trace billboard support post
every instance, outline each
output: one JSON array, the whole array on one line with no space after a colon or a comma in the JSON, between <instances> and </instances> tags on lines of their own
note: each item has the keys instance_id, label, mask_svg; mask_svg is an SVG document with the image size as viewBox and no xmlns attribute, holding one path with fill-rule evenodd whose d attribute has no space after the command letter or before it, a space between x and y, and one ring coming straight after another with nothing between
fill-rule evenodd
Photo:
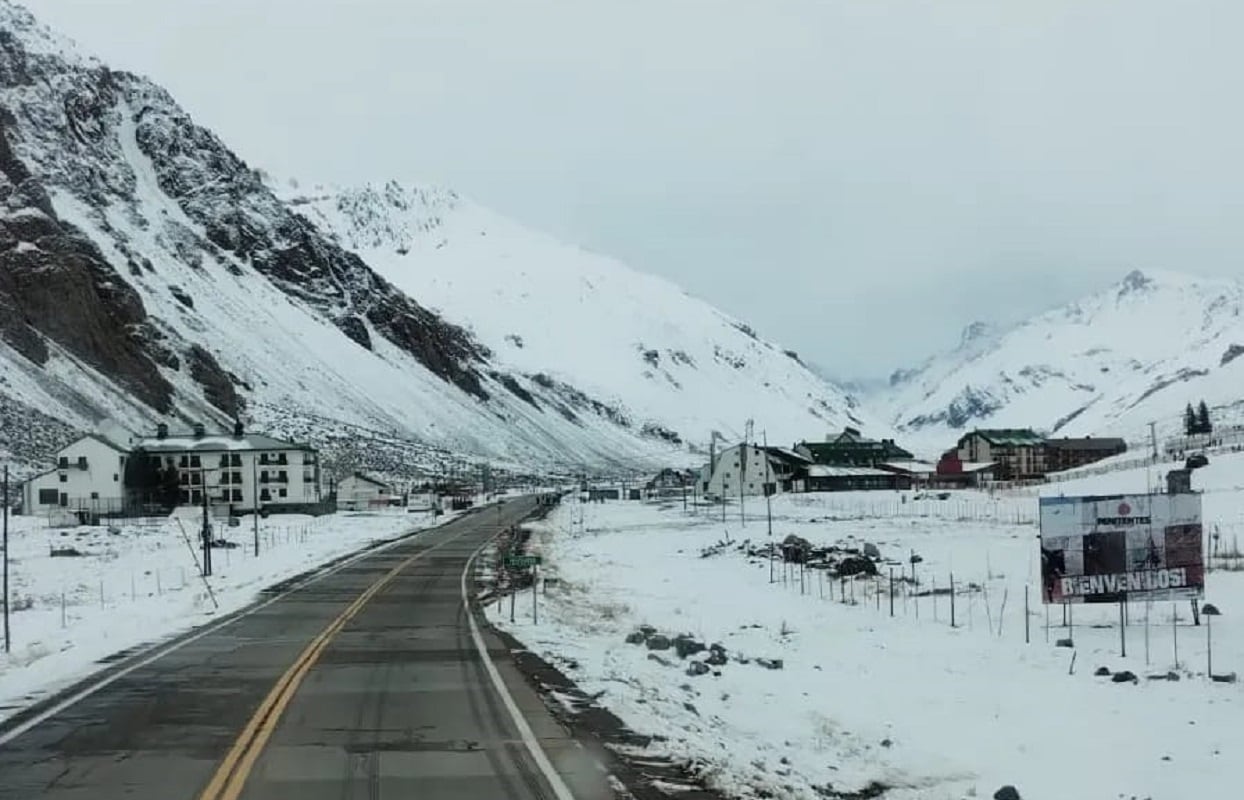
<instances>
[{"instance_id":1,"label":"billboard support post","mask_svg":"<svg viewBox=\"0 0 1244 800\"><path fill-rule=\"evenodd\" d=\"M1211 680L1213 679L1212 664L1212 616L1207 614L1206 621L1207 643L1207 677Z\"/></svg>"},{"instance_id":2,"label":"billboard support post","mask_svg":"<svg viewBox=\"0 0 1244 800\"><path fill-rule=\"evenodd\" d=\"M1179 668L1178 649L1177 620L1177 603L1172 602L1172 629L1173 639L1174 667L1176 670Z\"/></svg>"},{"instance_id":3,"label":"billboard support post","mask_svg":"<svg viewBox=\"0 0 1244 800\"><path fill-rule=\"evenodd\" d=\"M955 588L953 576L953 572L949 573L950 593L950 623L952 628L956 628Z\"/></svg>"},{"instance_id":4,"label":"billboard support post","mask_svg":"<svg viewBox=\"0 0 1244 800\"><path fill-rule=\"evenodd\" d=\"M1030 644L1030 628L1029 605L1029 587L1026 583L1025 587L1024 604L1025 638L1025 644Z\"/></svg>"},{"instance_id":5,"label":"billboard support post","mask_svg":"<svg viewBox=\"0 0 1244 800\"><path fill-rule=\"evenodd\" d=\"M1125 658L1127 654L1126 651L1126 631L1125 606L1125 602L1120 600L1119 607L1120 633L1121 657Z\"/></svg>"},{"instance_id":6,"label":"billboard support post","mask_svg":"<svg viewBox=\"0 0 1244 800\"><path fill-rule=\"evenodd\" d=\"M1150 662L1149 628L1150 618L1151 602L1147 601L1145 610L1144 627L1145 659L1146 666L1149 666Z\"/></svg>"}]
</instances>

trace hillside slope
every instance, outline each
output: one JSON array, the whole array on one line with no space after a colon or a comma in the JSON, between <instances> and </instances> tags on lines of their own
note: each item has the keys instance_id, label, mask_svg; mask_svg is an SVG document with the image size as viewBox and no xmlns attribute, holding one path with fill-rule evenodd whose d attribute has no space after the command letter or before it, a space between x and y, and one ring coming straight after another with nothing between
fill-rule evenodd
<instances>
[{"instance_id":1,"label":"hillside slope","mask_svg":"<svg viewBox=\"0 0 1244 800\"><path fill-rule=\"evenodd\" d=\"M1147 440L1151 420L1162 434L1177 433L1186 403L1207 400L1219 421L1238 421L1244 362L1236 359L1244 352L1244 284L1234 280L1197 278L1170 272L1129 273L1120 283L1088 297L1037 316L1002 333L978 325L968 329L960 346L910 371L896 373L889 387L875 398L873 407L912 439L926 445L948 447L961 432L976 427L1030 426L1059 435L1119 435L1135 440Z\"/></svg>"},{"instance_id":2,"label":"hillside slope","mask_svg":"<svg viewBox=\"0 0 1244 800\"><path fill-rule=\"evenodd\" d=\"M571 326L548 334L579 342L579 358L533 358L494 336L495 294L475 294L475 304L452 305L431 286L412 283L388 261L327 233L304 215L314 208L285 202L209 131L197 126L164 90L140 76L115 71L87 57L9 0L0 0L0 428L19 429L38 411L44 432L5 444L20 463L33 463L68 434L113 420L136 431L159 420L224 422L233 417L314 440L341 439L343 428L516 463L590 467L650 463L677 457L714 427L739 429L746 415L786 422L801 432L847 421L850 403L839 391L801 372L790 358L741 334L720 343L721 358L748 362L731 373L718 370L676 402L601 376L623 365L588 332ZM498 219L490 221L515 244L504 253L476 252L474 258L490 258L496 278L538 267L557 246ZM639 344L673 360L684 338L662 339L668 328L692 331L716 313L702 305L664 308L672 319ZM583 321L607 317L617 298L600 295L579 309ZM548 298L523 312L556 324L564 298ZM592 259L563 257L564 277L594 270ZM443 270L434 248L415 248L411 262ZM667 362L653 367L657 378L678 374ZM535 328L507 331L541 341ZM677 318L693 306L698 317ZM437 304L453 321L427 308Z\"/></svg>"},{"instance_id":3,"label":"hillside slope","mask_svg":"<svg viewBox=\"0 0 1244 800\"><path fill-rule=\"evenodd\" d=\"M507 365L540 383L568 383L694 441L705 441L713 429L735 435L750 417L776 441L817 436L845 422L861 423L853 400L805 367L798 355L764 340L748 327L665 280L632 270L615 260L592 254L528 229L444 190L390 184L344 189L285 189L291 205L396 285L470 333Z\"/></svg>"}]
</instances>

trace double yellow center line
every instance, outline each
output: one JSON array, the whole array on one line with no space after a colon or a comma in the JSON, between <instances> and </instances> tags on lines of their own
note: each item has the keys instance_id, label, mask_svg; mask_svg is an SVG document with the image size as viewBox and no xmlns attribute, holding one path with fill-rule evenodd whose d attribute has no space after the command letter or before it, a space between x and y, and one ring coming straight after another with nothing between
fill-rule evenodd
<instances>
[{"instance_id":1,"label":"double yellow center line","mask_svg":"<svg viewBox=\"0 0 1244 800\"><path fill-rule=\"evenodd\" d=\"M277 726L283 713L302 682L336 634L358 614L368 601L402 571L427 554L457 539L460 533L434 546L408 557L368 587L324 629L313 639L281 677L259 706L199 796L199 800L237 800L257 760Z\"/></svg>"}]
</instances>

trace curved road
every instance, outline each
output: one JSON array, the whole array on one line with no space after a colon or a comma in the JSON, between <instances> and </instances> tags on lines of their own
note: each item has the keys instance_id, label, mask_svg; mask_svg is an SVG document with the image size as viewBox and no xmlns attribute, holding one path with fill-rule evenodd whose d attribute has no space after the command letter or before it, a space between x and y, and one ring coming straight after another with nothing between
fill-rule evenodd
<instances>
[{"instance_id":1,"label":"curved road","mask_svg":"<svg viewBox=\"0 0 1244 800\"><path fill-rule=\"evenodd\" d=\"M183 636L170 651L144 665L142 657L112 666L112 682L14 736L20 718L0 728L0 797L4 800L291 800L568 800L613 799L603 768L554 719L511 664L506 649L484 629L477 632L491 663L481 658L463 600L464 570L473 553L499 530L528 516L536 506L532 497L478 511L359 558L239 613L218 628Z\"/></svg>"}]
</instances>

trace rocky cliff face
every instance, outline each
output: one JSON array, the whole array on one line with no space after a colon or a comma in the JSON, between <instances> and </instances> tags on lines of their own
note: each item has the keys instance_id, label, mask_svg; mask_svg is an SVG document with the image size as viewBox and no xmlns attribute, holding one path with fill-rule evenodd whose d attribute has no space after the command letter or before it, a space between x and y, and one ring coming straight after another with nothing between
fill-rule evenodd
<instances>
[{"instance_id":1,"label":"rocky cliff face","mask_svg":"<svg viewBox=\"0 0 1244 800\"><path fill-rule=\"evenodd\" d=\"M779 350L699 301L651 304L652 295L686 297L647 277L627 272L635 297L553 298L532 306L505 336L492 336L498 305L486 292L454 291L471 302L446 310L445 296L375 263L372 243L430 267L456 269L456 262L438 261L426 246L459 203L453 192L411 192L391 184L382 196L340 196L337 210L351 220L348 237L325 223L316 203L279 196L211 132L195 124L164 90L143 77L109 69L45 28L20 6L0 0L0 396L10 409L36 409L77 430L111 419L134 430L165 421L222 424L239 415L254 425L339 444L341 430L366 431L373 441L407 441L518 463L594 466L668 460L702 438L709 427L740 428L746 416L772 415L813 436L848 419L851 402ZM507 239L516 249L476 253L508 288L550 254L546 238L529 233ZM600 272L585 254L562 247L556 279L587 286ZM641 309L658 322L637 332L591 334L616 309ZM712 325L705 349L672 344L669 330L700 332ZM586 312L573 329L556 329L563 300ZM572 347L574 357L522 345L545 336ZM726 399L741 400L722 414L732 425L710 418ZM460 250L466 236L457 230L449 247Z\"/></svg>"}]
</instances>

